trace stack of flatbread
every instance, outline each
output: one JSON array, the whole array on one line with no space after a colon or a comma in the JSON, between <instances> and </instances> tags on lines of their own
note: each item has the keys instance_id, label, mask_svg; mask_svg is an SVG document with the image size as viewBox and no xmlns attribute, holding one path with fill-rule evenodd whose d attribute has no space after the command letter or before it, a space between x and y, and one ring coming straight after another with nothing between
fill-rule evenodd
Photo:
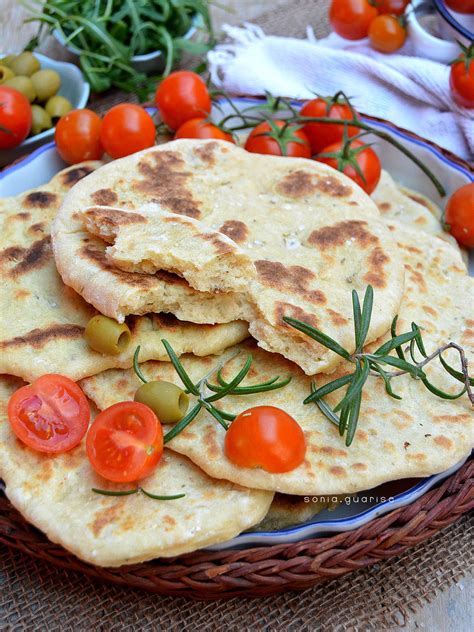
<instances>
[{"instance_id":1,"label":"stack of flatbread","mask_svg":"<svg viewBox=\"0 0 474 632\"><path fill-rule=\"evenodd\" d=\"M365 388L357 434L349 448L315 405L302 405L314 378L319 386L351 369L341 358L284 323L283 316L292 316L317 327L354 351L351 289L363 294L368 283L375 289L374 311L366 343L378 344L389 335L393 317L399 313L398 331L407 331L413 321L422 327L428 354L447 342L458 342L474 358L474 322L469 299L474 288L457 244L443 233L436 207L419 194L399 188L386 172L372 198L339 172L310 160L254 155L227 142L179 140L107 164L89 163L64 170L40 189L0 201L2 289L0 344L1 399L0 438L0 471L9 499L34 525L82 559L100 565L116 566L185 552L222 542L260 523L276 526L291 515L309 518L308 505L292 496L348 495L398 478L424 476L445 470L467 455L473 444L473 415L467 398L451 401L436 398L418 381L404 375L397 378L396 391L403 400L387 397L382 379L370 376ZM139 343L141 368L146 377L180 383L160 339L169 340L192 378L198 380L217 364L221 356L243 351L224 366L223 378L235 374L249 350L255 359L247 383L261 382L276 375L293 377L284 389L245 396L226 396L225 409L236 414L250 406L270 404L288 411L304 429L307 447L304 464L282 475L232 465L223 452L225 430L204 410L189 427L169 442L158 467L145 483L150 493L186 493L177 501L152 501L143 495L109 497L92 494L91 488L121 489L127 487L105 482L91 469L82 444L69 453L52 457L33 452L15 439L6 417L6 403L17 387L46 373L60 373L78 381L96 411L132 397L140 383L131 368L133 351ZM86 323L98 312L129 324L133 342L120 356L104 356L87 347L83 334ZM459 391L459 383L434 364L426 367L430 379L449 391ZM331 394L327 402L335 405L338 394Z\"/></svg>"}]
</instances>

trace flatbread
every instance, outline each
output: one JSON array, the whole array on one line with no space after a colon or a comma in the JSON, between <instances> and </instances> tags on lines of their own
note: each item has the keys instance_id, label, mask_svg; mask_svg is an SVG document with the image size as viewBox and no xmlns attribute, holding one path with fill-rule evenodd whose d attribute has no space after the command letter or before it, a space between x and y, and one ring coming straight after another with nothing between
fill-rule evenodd
<instances>
[{"instance_id":1,"label":"flatbread","mask_svg":"<svg viewBox=\"0 0 474 632\"><path fill-rule=\"evenodd\" d=\"M332 370L341 358L284 324L282 317L287 314L317 325L351 349L353 342L350 288L363 290L369 282L377 289L374 314L368 340L375 339L387 330L400 302L403 290L403 267L397 259L394 245L375 205L363 191L341 173L314 161L253 154L224 141L189 140L185 139L152 148L105 166L75 187L65 199L54 225L53 240L56 263L63 280L103 313L121 320L126 314L148 311L167 311L192 322L220 322L238 319L249 320L249 330L263 348L280 353L296 362L309 374ZM191 217L201 223L204 231L213 230L227 234L252 260L257 271L244 293L198 293L187 286L193 297L177 298L175 283L164 282L160 275L135 274L136 285L122 281L123 270L111 266L105 254L105 242L85 229L80 212L97 204L136 212L149 203L156 203L163 211ZM187 253L185 240L179 255L181 261L192 262L194 249ZM142 234L143 244L149 240L146 228Z\"/></svg>"},{"instance_id":2,"label":"flatbread","mask_svg":"<svg viewBox=\"0 0 474 632\"><path fill-rule=\"evenodd\" d=\"M52 542L60 544L84 561L101 566L117 566L177 555L228 540L261 520L267 512L273 497L273 493L251 490L228 482L210 478L187 458L166 450L154 473L140 483L149 492L162 495L185 493L185 498L169 501L153 500L142 494L122 497L107 497L91 492L92 488L119 490L130 489L134 486L109 483L94 473L86 457L84 443L68 453L51 457L31 450L22 444L12 433L6 414L6 404L9 397L22 382L6 376L0 376L0 476L6 484L5 493L11 502L31 524L42 530Z\"/></svg>"},{"instance_id":3,"label":"flatbread","mask_svg":"<svg viewBox=\"0 0 474 632\"><path fill-rule=\"evenodd\" d=\"M69 168L58 174L48 184L15 197L0 199L0 271L2 279L0 292L0 372L19 376L30 381L45 373L61 373L75 380L111 367L131 367L133 352L138 344L142 345L140 359L167 359L160 339L167 338L178 353L191 352L201 356L218 352L230 345L243 340L249 333L245 322L230 322L226 324L201 326L182 322L169 315L149 315L127 319L132 333L132 343L120 356L104 356L90 349L83 338L84 326L97 311L83 300L81 296L63 283L56 269L50 242L50 225L59 207L62 198L72 185L103 163L91 162Z\"/></svg>"},{"instance_id":4,"label":"flatbread","mask_svg":"<svg viewBox=\"0 0 474 632\"><path fill-rule=\"evenodd\" d=\"M169 443L170 448L186 455L211 475L258 488L296 495L349 493L370 488L389 480L430 475L447 469L469 453L474 443L474 416L467 396L454 401L440 399L428 391L421 382L406 375L394 379L393 388L403 399L399 401L389 397L380 378L370 376L365 387L358 429L353 444L347 449L336 428L313 405L303 406L302 401L310 392L310 380L293 364L276 355L254 348L250 342L240 346L244 353L251 352L255 358L250 383L260 382L276 375L293 375L292 383L283 389L244 397L227 396L220 407L235 414L254 405L273 405L284 409L294 417L304 430L307 443L306 459L300 467L285 474L271 474L261 469L240 468L229 462L223 452L225 431L204 411L190 426ZM460 255L448 244L437 238L426 235L422 241L418 232L390 223L407 273L406 289L400 310L398 332L408 331L413 320L423 328L425 344L428 354L450 340L457 342L465 348L470 365L474 367L474 324L471 302L465 299L474 293L474 278L468 277ZM131 371L111 370L86 380L81 385L99 408L104 408L120 400L132 397L140 383ZM458 392L461 386L435 362L425 368L432 382L451 392ZM209 371L218 359L185 356L183 363L193 379L197 379ZM144 373L151 378L180 382L171 366L153 362L143 365ZM348 367L344 363L330 376L318 376L316 382L318 386L347 373ZM230 378L243 363L243 358L237 357L224 369L224 377ZM445 357L454 366L459 366L457 356L448 352ZM341 396L333 393L327 399L334 406Z\"/></svg>"}]
</instances>

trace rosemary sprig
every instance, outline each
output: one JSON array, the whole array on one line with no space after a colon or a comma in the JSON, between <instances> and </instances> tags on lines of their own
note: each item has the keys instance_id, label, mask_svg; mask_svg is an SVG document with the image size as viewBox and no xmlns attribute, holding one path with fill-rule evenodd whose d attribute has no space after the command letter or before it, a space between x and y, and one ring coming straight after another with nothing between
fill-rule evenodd
<instances>
[{"instance_id":1,"label":"rosemary sprig","mask_svg":"<svg viewBox=\"0 0 474 632\"><path fill-rule=\"evenodd\" d=\"M138 487L128 490L105 490L96 488L92 488L92 491L98 494L106 496L112 496L116 497L132 495L133 494L142 493L147 496L153 499L158 500L173 500L182 498L186 496L183 492L182 494L168 495L161 495L153 494L147 491L143 487Z\"/></svg>"},{"instance_id":2,"label":"rosemary sprig","mask_svg":"<svg viewBox=\"0 0 474 632\"><path fill-rule=\"evenodd\" d=\"M400 334L396 334L397 315L393 320L391 327L391 338L372 353L362 352L370 325L373 303L373 288L369 285L365 292L362 309L357 292L353 290L352 301L354 321L355 350L352 354L332 338L304 322L288 317L282 318L286 323L315 340L322 345L355 365L355 372L340 377L318 388L313 381L311 385L311 392L302 403L307 404L314 402L328 419L338 427L341 436L345 435L345 442L347 446L351 444L356 433L364 387L370 375L384 379L386 393L392 398L403 399L392 390L391 379L408 373L413 379L419 379L430 392L443 399L454 400L467 393L472 405L474 406L474 395L471 388L474 384L474 379L468 375L468 363L464 350L456 343L450 342L428 355L425 348L420 327L415 323L411 323L411 331ZM437 357L447 373L463 384L462 390L454 394L442 390L430 382L423 368ZM442 355L448 348L458 351L461 367L460 371L450 366ZM330 407L323 397L346 386L344 396L335 407ZM411 362L407 361L403 345L409 344ZM383 365L396 368L396 371L386 371ZM422 355L422 361L416 358L416 349ZM390 355L394 350L397 355Z\"/></svg>"},{"instance_id":3,"label":"rosemary sprig","mask_svg":"<svg viewBox=\"0 0 474 632\"><path fill-rule=\"evenodd\" d=\"M251 368L253 359L251 353L247 357L245 363L232 379L228 382L222 377L222 370L226 364L237 356L241 352L236 352L222 357L216 365L196 383L193 382L177 355L167 340L162 339L162 343L175 370L187 391L196 398L196 403L184 417L164 435L164 444L168 442L179 434L194 420L202 409L207 410L226 431L228 427L228 421L233 421L237 415L218 409L213 403L229 395L247 395L269 391L285 387L291 380L290 376L281 380L279 376L258 384L239 386L248 374ZM135 372L141 381L147 382L138 364L140 345L135 351L133 365ZM209 380L213 374L216 374L218 384L213 384Z\"/></svg>"}]
</instances>

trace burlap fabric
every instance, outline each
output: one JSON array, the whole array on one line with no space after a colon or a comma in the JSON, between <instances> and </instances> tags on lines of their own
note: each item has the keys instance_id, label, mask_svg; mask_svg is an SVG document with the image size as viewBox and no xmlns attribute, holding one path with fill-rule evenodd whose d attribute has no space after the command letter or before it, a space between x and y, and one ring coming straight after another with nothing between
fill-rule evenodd
<instances>
[{"instance_id":1,"label":"burlap fabric","mask_svg":"<svg viewBox=\"0 0 474 632\"><path fill-rule=\"evenodd\" d=\"M474 569L474 555L473 551L474 521L472 516L464 516L461 520L424 543L398 557L299 593L289 593L261 599L232 599L226 602L197 603L182 598L162 597L98 582L71 571L64 571L13 549L1 547L0 568L0 630L66 631L99 630L211 630L230 629L335 631L382 630L405 626L418 609L431 601L440 590L444 590ZM293 0L289 2L252 2L248 0L237 0L231 3L235 10L232 14L218 11L219 22L228 21L234 23L256 13L255 5L273 6L253 20L268 33L304 37L308 23L312 26L317 36L323 36L328 32L327 11L328 0ZM101 112L117 102L131 99L117 91L93 100L93 107Z\"/></svg>"}]
</instances>

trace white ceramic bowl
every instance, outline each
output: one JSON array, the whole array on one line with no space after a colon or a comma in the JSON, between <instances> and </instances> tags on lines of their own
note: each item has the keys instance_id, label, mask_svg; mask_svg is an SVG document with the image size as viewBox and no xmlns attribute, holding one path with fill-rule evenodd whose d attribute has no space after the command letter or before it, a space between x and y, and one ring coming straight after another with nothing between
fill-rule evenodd
<instances>
[{"instance_id":1,"label":"white ceramic bowl","mask_svg":"<svg viewBox=\"0 0 474 632\"><path fill-rule=\"evenodd\" d=\"M131 66L138 72L147 74L160 73L164 70L166 63L165 57L161 50L156 50L149 53L141 55L136 55L131 58ZM63 46L72 54L77 56L81 53L77 48L72 45L65 43L65 39L63 35L59 30L55 29L53 34L57 41ZM183 39L189 39L196 33L196 27L194 24L183 37Z\"/></svg>"},{"instance_id":2,"label":"white ceramic bowl","mask_svg":"<svg viewBox=\"0 0 474 632\"><path fill-rule=\"evenodd\" d=\"M83 108L87 103L90 91L89 85L85 80L80 70L74 64L54 60L39 53L34 52L35 57L40 61L42 69L51 69L56 71L61 77L61 85L58 94L68 99L71 103L74 109ZM52 140L54 136L54 127L39 134L29 137L25 141L15 148L0 150L0 167L12 162L21 156L32 151L41 145Z\"/></svg>"},{"instance_id":3,"label":"white ceramic bowl","mask_svg":"<svg viewBox=\"0 0 474 632\"><path fill-rule=\"evenodd\" d=\"M434 7L427 8L427 3L423 0L414 0L413 5L413 10L407 12L408 28L410 39L412 43L415 55L443 63L449 63L459 55L459 47L457 43L450 38L444 39L437 37L424 28L421 23L419 18L423 15L434 15Z\"/></svg>"},{"instance_id":4,"label":"white ceramic bowl","mask_svg":"<svg viewBox=\"0 0 474 632\"><path fill-rule=\"evenodd\" d=\"M448 40L456 40L468 46L474 41L474 14L462 14L454 11L447 6L444 0L434 0L434 5L438 15L438 22L440 26L441 35Z\"/></svg>"}]
</instances>

